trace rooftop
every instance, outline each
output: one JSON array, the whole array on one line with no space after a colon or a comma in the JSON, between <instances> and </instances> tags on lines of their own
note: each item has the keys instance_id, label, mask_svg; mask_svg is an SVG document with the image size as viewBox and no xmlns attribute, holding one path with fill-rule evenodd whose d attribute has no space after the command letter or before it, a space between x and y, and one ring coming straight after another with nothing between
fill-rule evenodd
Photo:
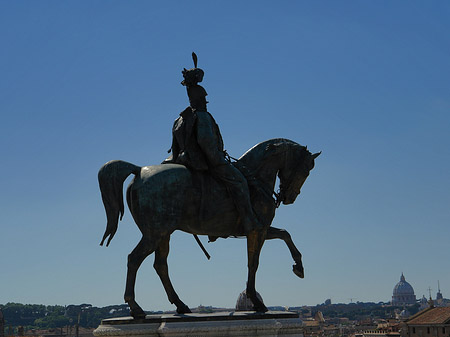
<instances>
[{"instance_id":1,"label":"rooftop","mask_svg":"<svg viewBox=\"0 0 450 337\"><path fill-rule=\"evenodd\" d=\"M450 324L450 307L435 307L433 308L429 308L422 311L411 317L411 319L406 323L409 325L413 325L418 324L416 325L427 324Z\"/></svg>"}]
</instances>

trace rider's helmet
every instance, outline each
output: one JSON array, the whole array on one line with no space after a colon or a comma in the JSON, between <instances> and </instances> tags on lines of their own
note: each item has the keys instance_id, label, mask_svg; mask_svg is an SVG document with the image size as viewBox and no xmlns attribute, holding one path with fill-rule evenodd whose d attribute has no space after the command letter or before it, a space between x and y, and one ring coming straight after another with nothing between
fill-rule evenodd
<instances>
[{"instance_id":1,"label":"rider's helmet","mask_svg":"<svg viewBox=\"0 0 450 337\"><path fill-rule=\"evenodd\" d=\"M185 86L190 85L194 85L200 82L202 82L204 74L203 70L199 68L193 68L188 70L184 68L182 71L182 73L184 80L180 83Z\"/></svg>"},{"instance_id":2,"label":"rider's helmet","mask_svg":"<svg viewBox=\"0 0 450 337\"><path fill-rule=\"evenodd\" d=\"M194 68L187 70L185 67L182 71L183 76L184 80L180 83L184 86L196 85L197 83L202 82L204 74L203 70L199 68L197 68L197 56L193 51L192 56L194 64Z\"/></svg>"}]
</instances>

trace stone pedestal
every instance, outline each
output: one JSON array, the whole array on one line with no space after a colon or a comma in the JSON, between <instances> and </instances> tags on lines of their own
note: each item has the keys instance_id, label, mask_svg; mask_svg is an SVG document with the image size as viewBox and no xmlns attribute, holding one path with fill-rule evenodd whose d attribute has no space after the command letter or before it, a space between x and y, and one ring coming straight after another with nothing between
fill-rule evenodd
<instances>
[{"instance_id":1,"label":"stone pedestal","mask_svg":"<svg viewBox=\"0 0 450 337\"><path fill-rule=\"evenodd\" d=\"M181 315L175 314L147 315L145 319L135 320L131 317L105 319L94 332L94 336L99 337L121 337L125 336L166 337L176 337L180 336L187 337L201 337L218 336L223 337L230 336L237 337L260 336L275 337L280 336L299 337L303 337L302 328L302 322L299 318L298 314L289 312L269 312L265 313L243 312L219 312L221 313L203 314L185 314Z\"/></svg>"}]
</instances>

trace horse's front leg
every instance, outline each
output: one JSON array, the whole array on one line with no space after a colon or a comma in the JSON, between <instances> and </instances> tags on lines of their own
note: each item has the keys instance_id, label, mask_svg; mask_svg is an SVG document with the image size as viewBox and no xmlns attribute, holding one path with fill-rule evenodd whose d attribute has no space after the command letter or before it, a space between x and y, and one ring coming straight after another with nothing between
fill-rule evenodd
<instances>
[{"instance_id":1,"label":"horse's front leg","mask_svg":"<svg viewBox=\"0 0 450 337\"><path fill-rule=\"evenodd\" d=\"M168 270L167 259L169 252L169 246L170 236L166 236L160 243L155 253L154 267L162 282L170 303L175 304L177 308L177 313L181 314L184 313L190 313L191 311L179 298L174 289L171 283L169 276Z\"/></svg>"},{"instance_id":2,"label":"horse's front leg","mask_svg":"<svg viewBox=\"0 0 450 337\"><path fill-rule=\"evenodd\" d=\"M145 318L146 315L142 308L139 306L135 300L135 287L136 275L139 268L142 263L147 256L154 252L154 251L158 242L144 235L134 250L130 253L128 257L127 274L126 287L124 297L125 302L129 304L130 310L130 315L136 319Z\"/></svg>"},{"instance_id":3,"label":"horse's front leg","mask_svg":"<svg viewBox=\"0 0 450 337\"><path fill-rule=\"evenodd\" d=\"M270 240L271 239L280 239L284 241L289 249L293 259L295 263L293 266L293 271L299 278L304 278L304 270L302 262L302 256L301 254L293 242L290 235L286 230L273 227L269 227L266 239Z\"/></svg>"},{"instance_id":4,"label":"horse's front leg","mask_svg":"<svg viewBox=\"0 0 450 337\"><path fill-rule=\"evenodd\" d=\"M253 230L247 236L247 242L248 264L248 276L246 292L247 296L252 302L254 306L254 310L258 312L264 312L268 311L268 310L264 303L257 298L255 286L256 274L259 264L259 259L261 250L264 243L265 237L265 231L261 231Z\"/></svg>"}]
</instances>

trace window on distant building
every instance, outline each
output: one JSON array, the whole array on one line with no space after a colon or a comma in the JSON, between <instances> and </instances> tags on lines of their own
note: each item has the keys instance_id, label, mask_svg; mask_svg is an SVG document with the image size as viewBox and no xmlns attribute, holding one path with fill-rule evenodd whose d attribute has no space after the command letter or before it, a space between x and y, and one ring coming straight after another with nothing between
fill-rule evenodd
<instances>
[{"instance_id":1,"label":"window on distant building","mask_svg":"<svg viewBox=\"0 0 450 337\"><path fill-rule=\"evenodd\" d=\"M414 327L413 326L412 330L415 335L416 332L416 328Z\"/></svg>"},{"instance_id":2,"label":"window on distant building","mask_svg":"<svg viewBox=\"0 0 450 337\"><path fill-rule=\"evenodd\" d=\"M430 334L430 327L427 327L427 334Z\"/></svg>"}]
</instances>

